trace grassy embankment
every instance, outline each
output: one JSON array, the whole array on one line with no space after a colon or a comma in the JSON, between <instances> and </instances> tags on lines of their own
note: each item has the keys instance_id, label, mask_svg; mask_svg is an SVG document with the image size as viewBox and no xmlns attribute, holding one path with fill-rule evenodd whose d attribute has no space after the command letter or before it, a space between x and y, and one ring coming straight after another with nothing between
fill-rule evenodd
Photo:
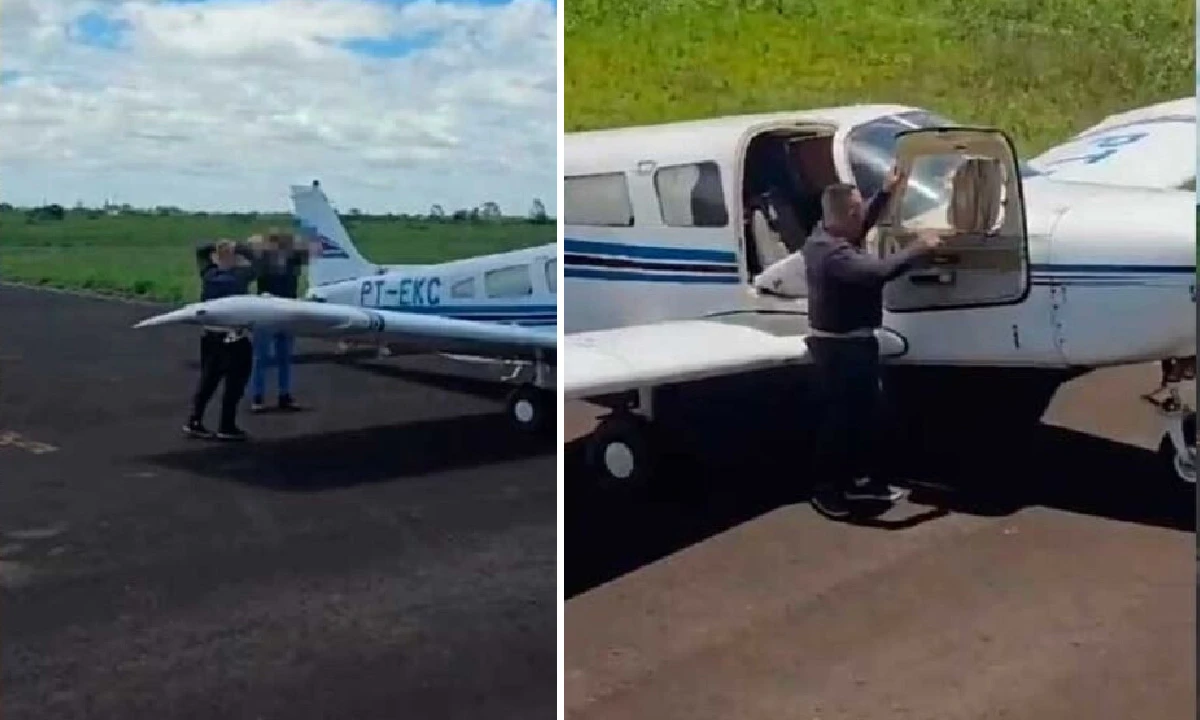
<instances>
[{"instance_id":1,"label":"grassy embankment","mask_svg":"<svg viewBox=\"0 0 1200 720\"><path fill-rule=\"evenodd\" d=\"M69 211L63 220L43 219L30 223L24 211L0 212L0 279L126 295L173 302L195 299L199 288L192 249L196 240L221 237L242 238L273 226L290 227L291 217L262 215L255 218L215 215L152 216L148 215L88 217L88 213ZM555 241L555 224L534 224L518 220L459 222L395 218L345 219L346 228L363 254L378 263L426 263L507 250Z\"/></svg>"},{"instance_id":2,"label":"grassy embankment","mask_svg":"<svg viewBox=\"0 0 1200 720\"><path fill-rule=\"evenodd\" d=\"M894 102L927 107L959 121L1000 126L1013 134L1024 154L1040 151L1114 112L1195 93L1194 0L898 0L875 4L844 0L570 0L566 4L565 124L569 131L731 114L868 102Z\"/></svg>"}]
</instances>

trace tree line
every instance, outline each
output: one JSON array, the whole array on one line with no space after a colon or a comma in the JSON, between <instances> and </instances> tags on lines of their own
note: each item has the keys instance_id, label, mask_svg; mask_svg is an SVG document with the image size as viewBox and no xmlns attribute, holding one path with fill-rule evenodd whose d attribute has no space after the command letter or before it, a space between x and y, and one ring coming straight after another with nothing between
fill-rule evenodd
<instances>
[{"instance_id":1,"label":"tree line","mask_svg":"<svg viewBox=\"0 0 1200 720\"><path fill-rule=\"evenodd\" d=\"M70 216L81 216L93 219L108 216L139 217L205 217L209 216L239 219L251 222L271 213L186 211L173 206L159 206L151 208L141 208L126 204L107 203L100 207L88 207L81 203L68 210L58 203L34 207L18 207L8 203L0 203L0 214L21 214L27 223L53 222L66 220ZM533 224L548 224L553 222L541 200L535 198L524 216L505 216L497 203L489 201L472 208L460 208L448 212L443 205L434 203L427 214L399 213L371 214L354 207L347 213L338 213L345 218L359 222L407 220L453 223L507 222L521 221Z\"/></svg>"}]
</instances>

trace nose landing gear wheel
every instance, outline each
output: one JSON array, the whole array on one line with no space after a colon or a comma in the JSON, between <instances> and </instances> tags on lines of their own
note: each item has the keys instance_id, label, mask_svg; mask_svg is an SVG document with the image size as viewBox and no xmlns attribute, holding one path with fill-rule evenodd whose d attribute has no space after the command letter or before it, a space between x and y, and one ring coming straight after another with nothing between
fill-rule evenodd
<instances>
[{"instance_id":1,"label":"nose landing gear wheel","mask_svg":"<svg viewBox=\"0 0 1200 720\"><path fill-rule=\"evenodd\" d=\"M648 447L648 422L634 415L621 412L605 418L592 434L586 450L588 465L596 475L600 484L612 487L637 487L643 485L651 474Z\"/></svg>"},{"instance_id":2,"label":"nose landing gear wheel","mask_svg":"<svg viewBox=\"0 0 1200 720\"><path fill-rule=\"evenodd\" d=\"M506 408L510 420L519 431L528 434L535 434L544 430L548 425L549 408L552 407L552 403L547 402L548 394L531 385L522 385L513 390L508 397Z\"/></svg>"}]
</instances>

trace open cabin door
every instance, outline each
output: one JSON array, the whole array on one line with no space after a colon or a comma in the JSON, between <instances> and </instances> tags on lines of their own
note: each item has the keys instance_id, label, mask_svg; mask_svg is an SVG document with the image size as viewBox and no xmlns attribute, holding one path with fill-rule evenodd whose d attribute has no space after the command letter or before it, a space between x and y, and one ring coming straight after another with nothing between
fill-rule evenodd
<instances>
[{"instance_id":1,"label":"open cabin door","mask_svg":"<svg viewBox=\"0 0 1200 720\"><path fill-rule=\"evenodd\" d=\"M891 200L879 227L878 248L881 257L896 252L915 240L918 231L934 231L945 239L930 264L907 273L884 288L885 307L891 312L943 310L1011 304L1022 301L1028 294L1030 283L1027 225L1021 180L1014 146L1009 137L997 129L931 128L901 132L897 137L897 166L908 173L908 180ZM936 206L915 214L910 209L928 206L931 198ZM909 193L919 195L906 203Z\"/></svg>"}]
</instances>

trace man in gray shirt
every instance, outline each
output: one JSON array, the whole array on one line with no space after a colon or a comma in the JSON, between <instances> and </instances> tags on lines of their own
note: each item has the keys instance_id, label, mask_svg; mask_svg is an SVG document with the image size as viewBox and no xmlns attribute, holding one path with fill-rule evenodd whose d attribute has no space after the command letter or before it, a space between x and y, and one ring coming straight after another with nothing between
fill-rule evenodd
<instances>
[{"instance_id":1,"label":"man in gray shirt","mask_svg":"<svg viewBox=\"0 0 1200 720\"><path fill-rule=\"evenodd\" d=\"M868 233L878 221L895 188L907 180L897 171L893 171L883 189L866 203L853 185L839 184L827 187L822 196L822 222L804 245L810 331L807 343L814 365L814 385L818 402L818 421L814 460L817 482L811 499L815 508L829 517L842 518L850 514L849 500L897 501L903 497L902 491L869 477L868 469L878 451L874 444L879 420L881 369L875 330L882 325L883 305L882 294L885 284L903 274L940 244L940 237L925 232L908 248L885 259L874 258L862 248Z\"/></svg>"}]
</instances>

